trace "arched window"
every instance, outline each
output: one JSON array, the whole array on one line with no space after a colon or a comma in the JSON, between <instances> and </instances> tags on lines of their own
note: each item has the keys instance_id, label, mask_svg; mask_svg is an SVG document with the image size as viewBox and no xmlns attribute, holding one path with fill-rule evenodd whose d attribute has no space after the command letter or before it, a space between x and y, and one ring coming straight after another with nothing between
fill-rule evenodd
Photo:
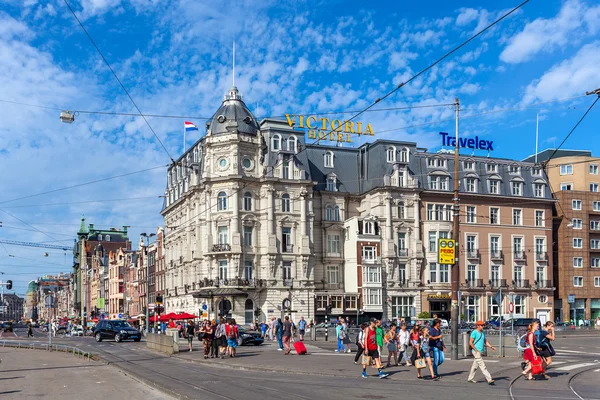
<instances>
[{"instance_id":1,"label":"arched window","mask_svg":"<svg viewBox=\"0 0 600 400\"><path fill-rule=\"evenodd\" d=\"M364 234L375 234L374 229L374 223L370 221L366 221L364 224Z\"/></svg>"},{"instance_id":2,"label":"arched window","mask_svg":"<svg viewBox=\"0 0 600 400\"><path fill-rule=\"evenodd\" d=\"M396 150L394 146L391 146L386 149L386 158L388 163L392 163L396 161Z\"/></svg>"},{"instance_id":3,"label":"arched window","mask_svg":"<svg viewBox=\"0 0 600 400\"><path fill-rule=\"evenodd\" d=\"M105 235L104 239L106 242L110 242L110 237L109 235Z\"/></svg>"},{"instance_id":4,"label":"arched window","mask_svg":"<svg viewBox=\"0 0 600 400\"><path fill-rule=\"evenodd\" d=\"M401 162L407 163L408 161L409 163L409 151L407 148L403 148L400 153L401 157L400 156Z\"/></svg>"},{"instance_id":5,"label":"arched window","mask_svg":"<svg viewBox=\"0 0 600 400\"><path fill-rule=\"evenodd\" d=\"M103 239L102 235L100 234L98 234L98 241L102 241Z\"/></svg>"},{"instance_id":6,"label":"arched window","mask_svg":"<svg viewBox=\"0 0 600 400\"><path fill-rule=\"evenodd\" d=\"M296 136L292 135L290 135L288 141L288 150L295 153L297 152L297 140Z\"/></svg>"},{"instance_id":7,"label":"arched window","mask_svg":"<svg viewBox=\"0 0 600 400\"><path fill-rule=\"evenodd\" d=\"M244 195L243 203L244 205L244 210L247 211L251 211L252 209L252 196L250 192L246 192Z\"/></svg>"},{"instance_id":8,"label":"arched window","mask_svg":"<svg viewBox=\"0 0 600 400\"><path fill-rule=\"evenodd\" d=\"M326 212L325 219L328 221L333 221L334 219L334 211L332 206L328 205L327 207L326 205Z\"/></svg>"},{"instance_id":9,"label":"arched window","mask_svg":"<svg viewBox=\"0 0 600 400\"><path fill-rule=\"evenodd\" d=\"M291 210L290 198L289 194L285 193L287 194L283 194L281 199L282 201L281 208L283 209L280 211L285 212L290 212Z\"/></svg>"},{"instance_id":10,"label":"arched window","mask_svg":"<svg viewBox=\"0 0 600 400\"><path fill-rule=\"evenodd\" d=\"M217 209L218 211L222 211L227 209L227 196L225 192L219 192L217 198Z\"/></svg>"},{"instance_id":11,"label":"arched window","mask_svg":"<svg viewBox=\"0 0 600 400\"><path fill-rule=\"evenodd\" d=\"M340 207L339 206L335 206L334 209L334 220L337 221L341 221Z\"/></svg>"},{"instance_id":12,"label":"arched window","mask_svg":"<svg viewBox=\"0 0 600 400\"><path fill-rule=\"evenodd\" d=\"M248 298L245 302L245 324L247 325L252 324L254 317L254 305L252 300Z\"/></svg>"},{"instance_id":13,"label":"arched window","mask_svg":"<svg viewBox=\"0 0 600 400\"><path fill-rule=\"evenodd\" d=\"M334 157L333 152L329 151L327 151L324 156L324 166L329 168L333 168L334 166Z\"/></svg>"},{"instance_id":14,"label":"arched window","mask_svg":"<svg viewBox=\"0 0 600 400\"><path fill-rule=\"evenodd\" d=\"M279 151L281 148L281 136L278 134L274 134L271 139L271 151Z\"/></svg>"}]
</instances>

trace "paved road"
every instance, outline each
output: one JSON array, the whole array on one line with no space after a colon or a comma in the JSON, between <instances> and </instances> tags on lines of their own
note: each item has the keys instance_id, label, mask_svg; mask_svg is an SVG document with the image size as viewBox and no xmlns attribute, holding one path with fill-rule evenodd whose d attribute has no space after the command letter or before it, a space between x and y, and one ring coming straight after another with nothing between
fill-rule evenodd
<instances>
[{"instance_id":1,"label":"paved road","mask_svg":"<svg viewBox=\"0 0 600 400\"><path fill-rule=\"evenodd\" d=\"M69 354L42 351L7 348L0 348L0 399L29 399L45 397L52 399L77 399L81 398L102 400L109 399L148 400L158 400L166 398L165 394L149 387L121 373L117 370L103 363L81 359Z\"/></svg>"},{"instance_id":2,"label":"paved road","mask_svg":"<svg viewBox=\"0 0 600 400\"><path fill-rule=\"evenodd\" d=\"M326 398L335 399L362 398L374 395L378 398L397 398L400 392L408 391L426 398L446 398L449 393L460 393L462 399L479 399L485 397L507 399L544 399L585 400L600 399L600 340L600 332L594 332L587 335L574 335L559 338L555 343L558 354L549 372L551 380L530 382L518 378L520 360L512 358L502 359L488 357L486 362L498 384L494 387L483 383L474 385L466 383L470 360L447 361L441 368L442 380L437 382L416 380L416 370L403 367L394 367L387 371L392 375L384 381L374 377L366 380L359 378L360 367L353 364L353 354L337 354L308 342L310 355L303 357L285 356L271 343L258 347L241 347L239 358L220 360L203 360L201 352L183 352L175 357L168 357L146 350L144 343L123 342L117 343L104 341L98 344L90 337L55 339L57 341L71 344L100 355L118 368L181 398L254 399L274 396L305 399Z\"/></svg>"}]
</instances>

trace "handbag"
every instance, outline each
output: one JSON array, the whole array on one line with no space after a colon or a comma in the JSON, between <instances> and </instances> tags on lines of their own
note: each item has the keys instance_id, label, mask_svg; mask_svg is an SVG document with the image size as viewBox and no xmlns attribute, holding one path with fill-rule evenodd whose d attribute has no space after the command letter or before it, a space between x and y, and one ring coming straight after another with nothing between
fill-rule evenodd
<instances>
[{"instance_id":1,"label":"handbag","mask_svg":"<svg viewBox=\"0 0 600 400\"><path fill-rule=\"evenodd\" d=\"M415 362L415 366L417 369L421 369L426 367L426 362L424 358L420 357L421 358L417 358Z\"/></svg>"},{"instance_id":2,"label":"handbag","mask_svg":"<svg viewBox=\"0 0 600 400\"><path fill-rule=\"evenodd\" d=\"M538 356L534 356L533 360L531 362L532 369L531 372L534 375L536 375L544 373L543 365L542 362L542 358Z\"/></svg>"}]
</instances>

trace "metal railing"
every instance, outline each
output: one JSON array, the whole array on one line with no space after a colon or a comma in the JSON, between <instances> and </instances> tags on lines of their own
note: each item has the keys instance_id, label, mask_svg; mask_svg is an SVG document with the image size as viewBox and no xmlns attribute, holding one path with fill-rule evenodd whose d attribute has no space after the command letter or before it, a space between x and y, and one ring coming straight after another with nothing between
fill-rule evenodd
<instances>
[{"instance_id":1,"label":"metal railing","mask_svg":"<svg viewBox=\"0 0 600 400\"><path fill-rule=\"evenodd\" d=\"M536 261L548 261L548 253L546 252L537 252L536 250L535 257Z\"/></svg>"},{"instance_id":2,"label":"metal railing","mask_svg":"<svg viewBox=\"0 0 600 400\"><path fill-rule=\"evenodd\" d=\"M512 283L513 287L520 288L530 288L529 279L523 279L521 280L513 280Z\"/></svg>"},{"instance_id":3,"label":"metal railing","mask_svg":"<svg viewBox=\"0 0 600 400\"><path fill-rule=\"evenodd\" d=\"M52 351L61 351L66 353L70 353L79 357L77 358L82 358L90 360L92 359L92 354L88 352L82 350L76 347L60 344L54 344L31 342L25 342L10 340L2 340L0 344L3 348L8 347L23 349L30 349Z\"/></svg>"},{"instance_id":4,"label":"metal railing","mask_svg":"<svg viewBox=\"0 0 600 400\"><path fill-rule=\"evenodd\" d=\"M494 288L507 287L507 280L505 279L491 279L493 280L489 280L489 282L490 286Z\"/></svg>"},{"instance_id":5,"label":"metal railing","mask_svg":"<svg viewBox=\"0 0 600 400\"><path fill-rule=\"evenodd\" d=\"M504 260L504 255L502 250L491 250L490 252L490 256L492 260Z\"/></svg>"},{"instance_id":6,"label":"metal railing","mask_svg":"<svg viewBox=\"0 0 600 400\"><path fill-rule=\"evenodd\" d=\"M553 288L552 281L550 280L538 280L534 281L535 286L539 288L545 288L550 289L548 288Z\"/></svg>"},{"instance_id":7,"label":"metal railing","mask_svg":"<svg viewBox=\"0 0 600 400\"><path fill-rule=\"evenodd\" d=\"M211 249L213 253L214 252L220 252L231 251L231 247L230 244L214 244Z\"/></svg>"},{"instance_id":8,"label":"metal railing","mask_svg":"<svg viewBox=\"0 0 600 400\"><path fill-rule=\"evenodd\" d=\"M404 248L400 249L398 249L398 256L401 257L407 257L408 255L408 249Z\"/></svg>"}]
</instances>

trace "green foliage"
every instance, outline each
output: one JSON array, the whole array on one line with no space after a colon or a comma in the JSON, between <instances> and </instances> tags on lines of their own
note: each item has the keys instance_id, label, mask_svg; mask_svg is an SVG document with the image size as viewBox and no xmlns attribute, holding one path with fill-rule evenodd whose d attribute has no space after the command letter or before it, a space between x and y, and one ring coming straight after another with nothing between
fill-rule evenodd
<instances>
[{"instance_id":1,"label":"green foliage","mask_svg":"<svg viewBox=\"0 0 600 400\"><path fill-rule=\"evenodd\" d=\"M430 313L426 311L422 312L417 315L417 319L418 318L426 319L431 318Z\"/></svg>"}]
</instances>

